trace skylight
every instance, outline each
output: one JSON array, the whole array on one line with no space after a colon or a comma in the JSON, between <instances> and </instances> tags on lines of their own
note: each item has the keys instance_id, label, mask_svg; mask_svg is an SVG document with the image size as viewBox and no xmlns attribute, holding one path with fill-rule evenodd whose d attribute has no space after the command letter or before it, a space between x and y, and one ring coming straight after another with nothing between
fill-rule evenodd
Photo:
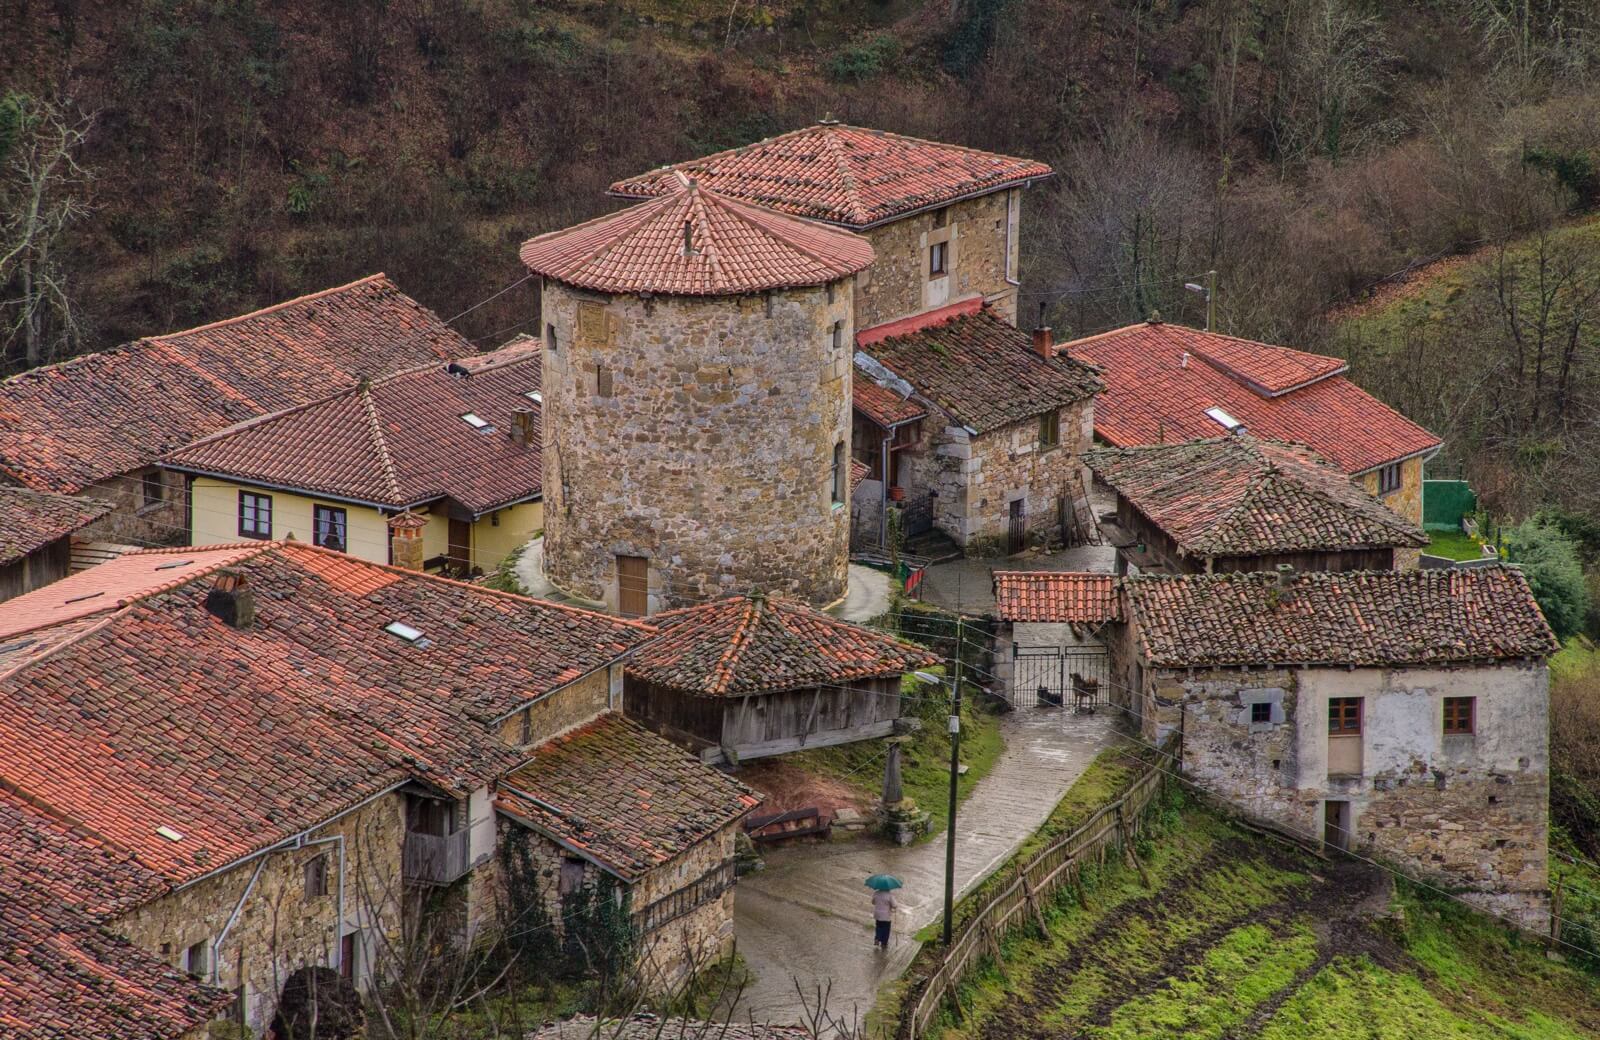
<instances>
[{"instance_id":1,"label":"skylight","mask_svg":"<svg viewBox=\"0 0 1600 1040\"><path fill-rule=\"evenodd\" d=\"M542 403L542 391L534 390L525 393L524 396L528 399L536 403Z\"/></svg>"},{"instance_id":2,"label":"skylight","mask_svg":"<svg viewBox=\"0 0 1600 1040\"><path fill-rule=\"evenodd\" d=\"M485 430L489 428L491 424L487 421L483 419L475 413L467 412L459 417L470 426L478 430Z\"/></svg>"},{"instance_id":3,"label":"skylight","mask_svg":"<svg viewBox=\"0 0 1600 1040\"><path fill-rule=\"evenodd\" d=\"M156 834L170 841L175 842L183 840L184 836L182 833L166 825L156 827Z\"/></svg>"},{"instance_id":4,"label":"skylight","mask_svg":"<svg viewBox=\"0 0 1600 1040\"><path fill-rule=\"evenodd\" d=\"M1205 414L1210 418L1231 432L1242 429L1244 424L1219 407L1206 408Z\"/></svg>"},{"instance_id":5,"label":"skylight","mask_svg":"<svg viewBox=\"0 0 1600 1040\"><path fill-rule=\"evenodd\" d=\"M394 621L386 625L384 630L389 633L409 642L415 643L422 639L423 634L420 630L399 621Z\"/></svg>"}]
</instances>

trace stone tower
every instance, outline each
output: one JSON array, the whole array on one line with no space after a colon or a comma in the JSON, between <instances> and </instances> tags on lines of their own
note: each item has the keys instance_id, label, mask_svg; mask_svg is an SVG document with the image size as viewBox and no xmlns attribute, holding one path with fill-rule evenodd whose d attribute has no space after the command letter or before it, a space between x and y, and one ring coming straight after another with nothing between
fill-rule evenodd
<instances>
[{"instance_id":1,"label":"stone tower","mask_svg":"<svg viewBox=\"0 0 1600 1040\"><path fill-rule=\"evenodd\" d=\"M680 177L673 193L587 223L532 239L520 249L523 262L542 278L545 573L555 586L629 614L649 613L759 586L823 605L844 595L847 577L852 357L852 276L873 261L872 247L859 236L722 197Z\"/></svg>"}]
</instances>

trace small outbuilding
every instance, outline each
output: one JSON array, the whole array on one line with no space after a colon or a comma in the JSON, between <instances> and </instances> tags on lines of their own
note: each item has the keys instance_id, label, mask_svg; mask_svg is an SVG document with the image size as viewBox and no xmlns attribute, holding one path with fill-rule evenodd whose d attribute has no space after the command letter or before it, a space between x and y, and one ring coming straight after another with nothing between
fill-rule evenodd
<instances>
[{"instance_id":1,"label":"small outbuilding","mask_svg":"<svg viewBox=\"0 0 1600 1040\"><path fill-rule=\"evenodd\" d=\"M698 753L705 762L741 761L798 750L890 735L902 711L900 684L905 672L940 664L941 658L930 650L876 630L849 623L789 599L753 593L659 614L650 619L661 633L643 645L626 666L624 712L646 726Z\"/></svg>"},{"instance_id":2,"label":"small outbuilding","mask_svg":"<svg viewBox=\"0 0 1600 1040\"><path fill-rule=\"evenodd\" d=\"M0 487L0 601L34 590L67 576L71 569L71 544L73 534L111 512L113 504L93 499L53 494L14 487Z\"/></svg>"},{"instance_id":3,"label":"small outbuilding","mask_svg":"<svg viewBox=\"0 0 1600 1040\"><path fill-rule=\"evenodd\" d=\"M1117 573L1127 573L1131 565L1142 572L1177 573L1271 572L1284 563L1300 571L1388 570L1414 561L1427 538L1418 526L1388 506L1307 445L1236 434L1177 443L1085 452L1084 463L1117 493L1117 517L1102 521L1102 531L1117 548Z\"/></svg>"}]
</instances>

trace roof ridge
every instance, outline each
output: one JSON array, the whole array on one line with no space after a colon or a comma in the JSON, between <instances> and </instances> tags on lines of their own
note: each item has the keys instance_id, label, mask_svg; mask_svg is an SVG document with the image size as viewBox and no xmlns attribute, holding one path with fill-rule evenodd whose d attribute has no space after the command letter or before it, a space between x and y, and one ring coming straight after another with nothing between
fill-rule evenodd
<instances>
[{"instance_id":1,"label":"roof ridge","mask_svg":"<svg viewBox=\"0 0 1600 1040\"><path fill-rule=\"evenodd\" d=\"M380 467L394 501L404 501L404 497L395 465L388 447L383 425L379 418L373 397L371 382L364 382L358 386L362 409L367 421L370 440L378 455Z\"/></svg>"},{"instance_id":2,"label":"roof ridge","mask_svg":"<svg viewBox=\"0 0 1600 1040\"><path fill-rule=\"evenodd\" d=\"M808 257L815 262L826 265L828 261L815 250L807 246L785 232L791 222L809 225L837 234L856 235L853 232L794 215L767 209L707 190L708 195L734 218L757 233L780 240L792 249ZM770 227L757 222L754 218L757 212L774 219L778 227Z\"/></svg>"},{"instance_id":3,"label":"roof ridge","mask_svg":"<svg viewBox=\"0 0 1600 1040\"><path fill-rule=\"evenodd\" d=\"M240 322L271 313L347 290L361 285L379 280L388 281L386 273L378 272L342 285L328 288L296 297L249 312L182 330L143 337L133 342L139 343L164 341L168 339L187 336Z\"/></svg>"},{"instance_id":4,"label":"roof ridge","mask_svg":"<svg viewBox=\"0 0 1600 1040\"><path fill-rule=\"evenodd\" d=\"M718 280L722 280L727 275L720 256L722 244L713 231L708 202L708 193L703 192L697 182L692 181L683 190L686 194L685 201L687 208L686 224L697 220L703 229L706 248L700 249ZM685 242L686 248L685 257L692 257L695 251L693 241ZM711 196L716 202L722 200Z\"/></svg>"},{"instance_id":5,"label":"roof ridge","mask_svg":"<svg viewBox=\"0 0 1600 1040\"><path fill-rule=\"evenodd\" d=\"M870 215L866 213L860 198L860 190L852 172L849 170L847 162L834 133L829 131L834 128L818 123L818 128L825 147L833 158L849 197L853 218L859 223L866 223L870 221Z\"/></svg>"},{"instance_id":6,"label":"roof ridge","mask_svg":"<svg viewBox=\"0 0 1600 1040\"><path fill-rule=\"evenodd\" d=\"M740 596L744 600L741 620L732 637L729 647L719 659L710 692L724 693L732 681L737 659L753 640L755 627L759 620L766 601L750 595Z\"/></svg>"}]
</instances>

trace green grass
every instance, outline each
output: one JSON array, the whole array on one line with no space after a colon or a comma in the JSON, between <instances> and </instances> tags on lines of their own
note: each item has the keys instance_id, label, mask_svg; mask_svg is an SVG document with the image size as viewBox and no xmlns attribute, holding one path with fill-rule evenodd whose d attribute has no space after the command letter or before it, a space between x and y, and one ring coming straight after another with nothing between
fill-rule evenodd
<instances>
[{"instance_id":1,"label":"green grass","mask_svg":"<svg viewBox=\"0 0 1600 1040\"><path fill-rule=\"evenodd\" d=\"M1579 634L1568 639L1561 650L1548 660L1552 683L1577 681L1600 670L1600 651L1592 640Z\"/></svg>"},{"instance_id":2,"label":"green grass","mask_svg":"<svg viewBox=\"0 0 1600 1040\"><path fill-rule=\"evenodd\" d=\"M908 704L908 712L922 719L922 728L902 750L902 776L904 793L932 816L929 837L942 832L947 824L950 751L947 700L941 700L941 686L906 677L902 685L903 692L920 699ZM802 751L787 756L788 761L811 773L843 779L875 801L881 795L883 744L879 741L862 741ZM992 771L1005 747L998 717L984 699L969 692L962 700L961 762L968 768L958 781L958 799L965 801L982 778ZM943 674L943 668L933 668L930 674Z\"/></svg>"},{"instance_id":3,"label":"green grass","mask_svg":"<svg viewBox=\"0 0 1600 1040\"><path fill-rule=\"evenodd\" d=\"M1471 537L1460 531L1429 531L1429 545L1423 551L1430 555L1456 560L1472 560L1480 558L1483 554L1479 543Z\"/></svg>"}]
</instances>

